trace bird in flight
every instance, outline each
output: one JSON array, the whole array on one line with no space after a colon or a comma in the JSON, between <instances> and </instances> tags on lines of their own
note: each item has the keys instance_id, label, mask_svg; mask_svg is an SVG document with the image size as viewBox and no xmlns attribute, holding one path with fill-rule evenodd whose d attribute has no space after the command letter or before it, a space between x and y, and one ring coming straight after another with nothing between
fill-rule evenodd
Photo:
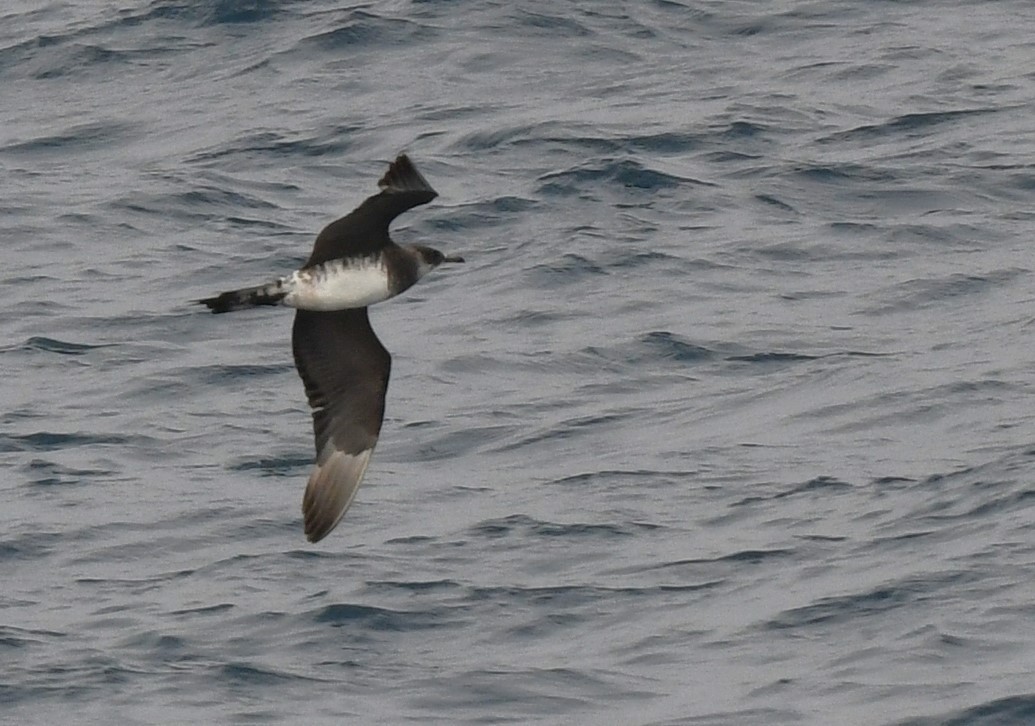
<instances>
[{"instance_id":1,"label":"bird in flight","mask_svg":"<svg viewBox=\"0 0 1035 726\"><path fill-rule=\"evenodd\" d=\"M352 502L366 470L382 425L391 359L371 327L366 307L400 294L442 263L459 263L465 260L422 245L397 245L389 236L389 224L399 215L438 196L406 155L399 155L378 183L380 190L347 215L327 225L317 236L311 255L301 268L267 284L227 292L197 301L218 314L259 306L282 305L296 308L292 334L293 357L312 410L316 458L302 502L305 534L310 542L318 542L334 529Z\"/></svg>"}]
</instances>

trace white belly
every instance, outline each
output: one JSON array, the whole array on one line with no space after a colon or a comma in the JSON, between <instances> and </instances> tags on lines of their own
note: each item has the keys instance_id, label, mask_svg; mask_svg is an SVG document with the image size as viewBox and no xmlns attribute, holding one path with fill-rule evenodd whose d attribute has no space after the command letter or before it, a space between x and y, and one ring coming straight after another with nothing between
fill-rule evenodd
<instances>
[{"instance_id":1,"label":"white belly","mask_svg":"<svg viewBox=\"0 0 1035 726\"><path fill-rule=\"evenodd\" d=\"M300 309L316 311L331 311L368 306L390 298L387 272L376 259L356 261L347 266L340 260L333 260L315 267L296 271L283 280L285 287L291 290L283 300L283 304Z\"/></svg>"}]
</instances>

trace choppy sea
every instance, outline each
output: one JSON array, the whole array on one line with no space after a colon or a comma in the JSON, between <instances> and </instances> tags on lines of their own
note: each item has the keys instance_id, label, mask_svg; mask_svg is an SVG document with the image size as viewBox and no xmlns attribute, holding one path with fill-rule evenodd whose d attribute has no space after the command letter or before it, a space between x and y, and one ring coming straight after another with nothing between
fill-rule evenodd
<instances>
[{"instance_id":1,"label":"choppy sea","mask_svg":"<svg viewBox=\"0 0 1035 726\"><path fill-rule=\"evenodd\" d=\"M596 2L200 0L10 1L0 12L0 722L15 724L881 724L908 726L1035 724L1035 5L1023 2L694 1ZM310 414L290 356L290 310L265 309L212 317L190 301L285 274L306 259L316 231L373 192L387 160L407 151L441 197L397 220L394 237L467 257L370 313L394 361L383 434L356 502L336 532L315 546L303 538L299 503L313 454Z\"/></svg>"}]
</instances>

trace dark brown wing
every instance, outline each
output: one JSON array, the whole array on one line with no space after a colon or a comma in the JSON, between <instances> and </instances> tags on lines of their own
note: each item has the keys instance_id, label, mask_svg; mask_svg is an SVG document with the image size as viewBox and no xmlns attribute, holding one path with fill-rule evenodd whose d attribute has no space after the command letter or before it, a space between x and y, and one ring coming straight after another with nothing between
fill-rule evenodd
<instances>
[{"instance_id":1,"label":"dark brown wing","mask_svg":"<svg viewBox=\"0 0 1035 726\"><path fill-rule=\"evenodd\" d=\"M391 242L389 235L389 225L397 216L414 207L429 202L438 195L404 153L391 163L388 170L378 183L382 191L378 194L370 197L352 212L325 227L318 236L311 254L304 266L309 266L351 255L376 253Z\"/></svg>"},{"instance_id":2,"label":"dark brown wing","mask_svg":"<svg viewBox=\"0 0 1035 726\"><path fill-rule=\"evenodd\" d=\"M380 432L392 359L371 329L366 307L331 312L297 311L293 327L292 342L296 367L303 382L309 403L312 408L316 451L316 465L309 479L303 501L303 510L306 535L312 543L320 540L336 526L353 500Z\"/></svg>"}]
</instances>

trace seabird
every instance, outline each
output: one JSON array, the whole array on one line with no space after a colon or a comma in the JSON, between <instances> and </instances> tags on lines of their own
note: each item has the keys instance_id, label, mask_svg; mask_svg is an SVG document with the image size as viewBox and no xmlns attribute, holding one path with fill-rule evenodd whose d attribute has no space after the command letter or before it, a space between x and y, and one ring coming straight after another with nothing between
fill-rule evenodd
<instances>
[{"instance_id":1,"label":"seabird","mask_svg":"<svg viewBox=\"0 0 1035 726\"><path fill-rule=\"evenodd\" d=\"M366 307L400 294L442 263L460 263L464 260L421 245L396 245L389 236L389 225L400 213L429 202L438 195L405 155L399 155L378 183L381 192L368 198L351 213L327 225L317 236L311 255L301 268L268 284L228 292L198 301L217 314L263 305L282 305L297 308L291 336L294 360L313 413L316 459L302 502L305 534L310 542L318 542L334 529L352 502L376 444L382 424L391 357L371 328Z\"/></svg>"}]
</instances>

